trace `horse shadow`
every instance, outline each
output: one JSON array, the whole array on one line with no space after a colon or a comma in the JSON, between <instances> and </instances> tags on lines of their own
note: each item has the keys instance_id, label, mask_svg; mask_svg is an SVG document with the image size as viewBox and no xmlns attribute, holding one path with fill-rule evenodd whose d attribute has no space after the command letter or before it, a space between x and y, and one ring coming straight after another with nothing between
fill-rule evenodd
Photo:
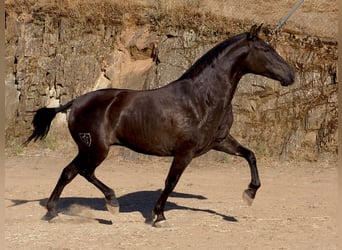
<instances>
[{"instance_id":1,"label":"horse shadow","mask_svg":"<svg viewBox=\"0 0 342 250\"><path fill-rule=\"evenodd\" d=\"M161 190L157 190L153 191L141 191L130 193L117 198L120 205L119 212L124 213L139 212L145 219L145 223L150 224L153 222L152 210L156 201L159 197L161 193ZM69 215L77 216L77 214L70 213L73 207L78 206L84 207L92 210L103 211L107 211L105 200L104 198L95 198L73 197L62 197L58 201L57 208L58 213ZM238 220L234 217L222 214L210 209L205 209L182 206L174 202L167 201L165 205L165 211L172 210L189 210L197 212L203 212L217 215L222 217L222 219L231 222L238 222ZM180 198L204 200L208 198L201 195L187 194L186 193L172 192L169 197ZM13 204L8 207L22 205L29 202L38 202L41 206L45 207L48 199L44 198L45 199L29 200L11 200ZM101 224L112 224L112 221L97 218L93 218Z\"/></svg>"}]
</instances>

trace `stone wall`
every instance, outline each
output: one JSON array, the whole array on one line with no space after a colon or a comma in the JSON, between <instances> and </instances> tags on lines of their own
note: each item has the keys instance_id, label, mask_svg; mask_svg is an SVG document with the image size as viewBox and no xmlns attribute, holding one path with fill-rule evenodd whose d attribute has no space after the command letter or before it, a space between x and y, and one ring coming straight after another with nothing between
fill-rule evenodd
<instances>
[{"instance_id":1,"label":"stone wall","mask_svg":"<svg viewBox=\"0 0 342 250\"><path fill-rule=\"evenodd\" d=\"M151 31L149 25L125 25L124 21L116 25L101 23L87 26L86 22L50 13L38 12L30 14L6 13L6 60L7 66L5 82L6 86L6 138L8 147L14 141L22 141L30 134L33 111L42 106L58 106L77 96L95 89L110 87L141 89L148 89L160 87L177 78L198 58L218 42L218 38L201 36L191 29L180 29L176 31ZM233 101L235 121L232 133L242 143L260 155L285 159L298 159L316 160L323 155L337 155L337 42L332 39L325 39L284 31L275 43L279 52L296 68L296 83L290 87L281 87L279 83L265 78L251 75L245 76L241 81ZM58 133L67 133L65 114L61 114L54 123L50 133L58 139ZM243 29L248 30L247 24Z\"/></svg>"}]
</instances>

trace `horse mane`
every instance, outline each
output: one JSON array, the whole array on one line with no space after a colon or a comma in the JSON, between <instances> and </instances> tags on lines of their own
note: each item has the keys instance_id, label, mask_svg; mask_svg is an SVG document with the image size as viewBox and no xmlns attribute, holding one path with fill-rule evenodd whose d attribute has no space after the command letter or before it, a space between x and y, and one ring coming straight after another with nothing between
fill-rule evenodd
<instances>
[{"instance_id":1,"label":"horse mane","mask_svg":"<svg viewBox=\"0 0 342 250\"><path fill-rule=\"evenodd\" d=\"M227 39L220 43L210 50L196 61L178 80L182 80L187 78L191 78L197 75L204 69L209 65L228 47L234 44L240 40L247 38L248 32L245 32Z\"/></svg>"}]
</instances>

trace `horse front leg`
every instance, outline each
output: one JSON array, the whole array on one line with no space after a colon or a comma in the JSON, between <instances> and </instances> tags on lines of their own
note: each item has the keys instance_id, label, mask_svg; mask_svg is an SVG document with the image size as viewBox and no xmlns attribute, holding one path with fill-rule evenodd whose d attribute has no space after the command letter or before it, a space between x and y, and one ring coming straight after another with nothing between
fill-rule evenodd
<instances>
[{"instance_id":1,"label":"horse front leg","mask_svg":"<svg viewBox=\"0 0 342 250\"><path fill-rule=\"evenodd\" d=\"M243 193L243 199L249 206L253 204L252 203L256 195L257 190L260 188L260 181L257 167L256 160L254 153L250 150L244 147L240 144L230 135L228 135L225 140L222 141L216 144L213 149L220 151L225 152L229 154L238 156L242 157L246 159L249 165L251 174L251 181L247 188Z\"/></svg>"},{"instance_id":2,"label":"horse front leg","mask_svg":"<svg viewBox=\"0 0 342 250\"><path fill-rule=\"evenodd\" d=\"M156 218L154 222L153 221L153 226L158 227L162 227L167 224L163 223L167 220L166 219L164 215L164 210L167 199L171 193L174 189L186 167L190 163L192 159L191 155L186 155L178 156L179 155L175 156L172 163L167 177L165 181L165 187L156 203L154 208L153 211L153 217L156 216Z\"/></svg>"}]
</instances>

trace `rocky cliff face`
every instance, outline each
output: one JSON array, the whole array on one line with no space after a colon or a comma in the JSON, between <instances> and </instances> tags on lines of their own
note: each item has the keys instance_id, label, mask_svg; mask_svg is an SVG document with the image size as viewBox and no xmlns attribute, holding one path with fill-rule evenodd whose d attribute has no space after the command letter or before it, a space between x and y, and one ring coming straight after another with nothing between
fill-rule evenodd
<instances>
[{"instance_id":1,"label":"rocky cliff face","mask_svg":"<svg viewBox=\"0 0 342 250\"><path fill-rule=\"evenodd\" d=\"M99 23L88 26L86 20L81 21L51 13L37 11L30 14L6 12L6 60L7 66L5 82L6 86L6 138L8 147L14 141L22 141L30 134L33 111L42 106L57 106L84 93L101 88L111 87L141 89L148 89L160 87L177 78L198 58L223 38L204 36L191 29L166 30L160 31L151 29L149 24L133 25L128 16L116 24ZM277 82L253 75L245 76L241 81L233 101L235 121L232 133L241 143L254 150L259 155L278 157L283 159L296 158L315 160L324 154L337 155L337 42L332 39L324 39L303 34L295 34L290 31L285 31L280 35L275 43L278 51L295 67L297 73L295 85L288 87L282 87ZM54 122L51 136L55 136L56 140L61 133L66 133L66 114L61 114ZM244 24L226 34L229 36L249 29L250 24Z\"/></svg>"}]
</instances>

